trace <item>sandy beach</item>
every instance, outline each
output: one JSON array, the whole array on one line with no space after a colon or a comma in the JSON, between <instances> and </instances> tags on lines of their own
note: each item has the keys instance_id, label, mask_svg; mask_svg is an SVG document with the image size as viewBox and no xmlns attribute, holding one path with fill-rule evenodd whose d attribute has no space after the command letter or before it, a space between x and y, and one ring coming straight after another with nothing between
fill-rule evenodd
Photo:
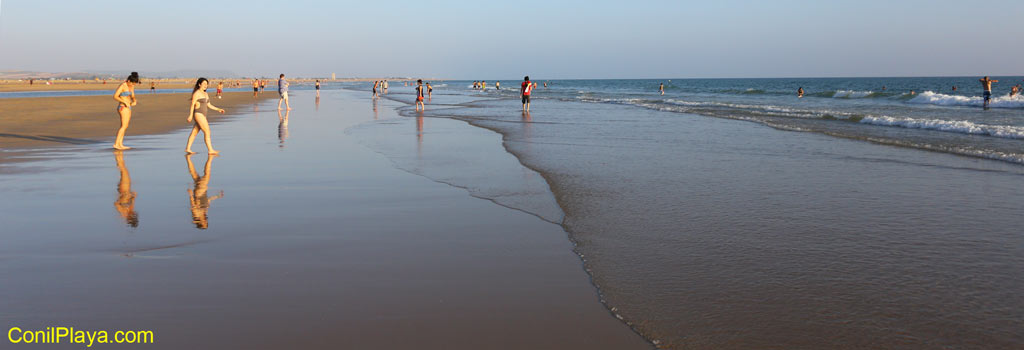
<instances>
[{"instance_id":1,"label":"sandy beach","mask_svg":"<svg viewBox=\"0 0 1024 350\"><path fill-rule=\"evenodd\" d=\"M0 123L0 148L9 151L0 153L0 164L34 148L67 145L84 145L110 143L121 122L115 110L117 103L109 95L36 98L0 98L0 108L3 114ZM185 119L188 106L188 93L155 94L139 91L136 95L139 103L133 109L132 120L126 134L126 143L130 145L133 136L159 134L190 127ZM251 110L254 103L267 99L277 99L277 92L266 91L254 99L251 92L225 92L222 99L214 99L213 103L228 110L225 115L216 114L211 117L211 122L216 123L228 116Z\"/></svg>"},{"instance_id":2,"label":"sandy beach","mask_svg":"<svg viewBox=\"0 0 1024 350\"><path fill-rule=\"evenodd\" d=\"M653 347L605 309L560 225L474 196L470 192L395 167L394 161L360 144L357 139L380 138L399 142L409 158L435 162L445 149L470 149L489 160L488 167L497 172L517 175L510 184L523 183L525 196L552 202L551 193L529 190L544 179L524 168L500 146L500 135L455 120L419 120L399 117L392 108L404 105L389 101L372 102L361 93L333 90L316 99L312 91L294 91L291 101L294 111L278 113L273 100L261 102L254 111L244 93L231 98L239 115L213 126L220 157L208 158L204 153L184 158L178 150L186 132L177 125L181 94L140 98L140 115L161 115L176 122L147 121L150 137L125 140L137 149L114 153L104 144L87 143L60 152L65 155L11 165L28 171L16 171L0 179L0 221L5 222L0 250L0 300L6 301L0 321L6 328L41 329L55 324L92 329L147 329L156 333L155 349L206 348L333 348L644 349ZM95 118L113 117L102 113L112 105L104 98L67 99L60 108L96 109ZM352 127L375 120L397 128L384 134ZM70 125L50 137L100 138ZM199 192L209 202L190 214L188 198ZM68 214L43 219L39 207ZM22 125L19 134L37 135L42 132ZM60 112L53 110L54 123L66 123ZM195 223L197 214L209 225L200 230ZM100 121L81 125L106 131ZM21 146L42 145L39 139Z\"/></svg>"}]
</instances>

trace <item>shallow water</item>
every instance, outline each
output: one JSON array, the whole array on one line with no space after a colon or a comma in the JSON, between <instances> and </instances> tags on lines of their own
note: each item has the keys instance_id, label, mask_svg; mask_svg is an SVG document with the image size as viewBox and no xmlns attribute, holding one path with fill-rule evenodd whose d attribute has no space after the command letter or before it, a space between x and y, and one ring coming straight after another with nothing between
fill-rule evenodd
<instances>
[{"instance_id":1,"label":"shallow water","mask_svg":"<svg viewBox=\"0 0 1024 350\"><path fill-rule=\"evenodd\" d=\"M1011 163L848 140L817 133L782 131L755 123L655 110L630 105L534 99L531 115L520 114L518 99L471 91L446 93L477 97L479 101L438 106L447 100L436 92L426 116L457 118L502 133L506 148L547 179L565 216L564 223L609 307L639 332L664 348L732 349L911 348L1016 348L1024 344L1024 274L1024 237L1019 209L1024 201L1024 167ZM411 102L411 95L398 90L391 98ZM477 178L462 186L485 186Z\"/></svg>"}]
</instances>

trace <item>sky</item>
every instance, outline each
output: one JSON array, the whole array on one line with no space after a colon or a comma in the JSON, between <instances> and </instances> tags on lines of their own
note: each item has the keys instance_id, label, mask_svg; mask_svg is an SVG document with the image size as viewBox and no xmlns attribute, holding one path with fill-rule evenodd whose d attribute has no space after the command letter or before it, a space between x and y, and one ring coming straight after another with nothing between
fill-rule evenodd
<instances>
[{"instance_id":1,"label":"sky","mask_svg":"<svg viewBox=\"0 0 1024 350\"><path fill-rule=\"evenodd\" d=\"M214 1L0 0L0 70L27 70L47 72L96 71L157 72L187 70L230 71L242 76L286 74L304 77L372 77L397 76L456 79L512 79L527 75L543 79L942 76L1023 75L1024 46L1017 43L1023 32L1024 1L798 1L679 0L601 1L550 0L540 1L388 1L224 0Z\"/></svg>"}]
</instances>

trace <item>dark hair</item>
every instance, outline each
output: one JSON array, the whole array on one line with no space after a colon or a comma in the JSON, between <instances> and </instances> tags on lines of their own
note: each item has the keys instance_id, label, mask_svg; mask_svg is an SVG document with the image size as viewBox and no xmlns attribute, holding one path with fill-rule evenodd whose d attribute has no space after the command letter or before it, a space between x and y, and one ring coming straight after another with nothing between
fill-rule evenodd
<instances>
[{"instance_id":1,"label":"dark hair","mask_svg":"<svg viewBox=\"0 0 1024 350\"><path fill-rule=\"evenodd\" d=\"M140 82L139 74L136 72L131 72L129 76L127 77L126 81L130 82L134 84L139 84Z\"/></svg>"},{"instance_id":2,"label":"dark hair","mask_svg":"<svg viewBox=\"0 0 1024 350\"><path fill-rule=\"evenodd\" d=\"M204 82L208 82L207 78L201 77L197 80L192 92L193 94L200 89L202 83ZM191 95L189 98L191 99Z\"/></svg>"},{"instance_id":3,"label":"dark hair","mask_svg":"<svg viewBox=\"0 0 1024 350\"><path fill-rule=\"evenodd\" d=\"M529 76L525 76L524 79L524 81L528 81L530 80Z\"/></svg>"},{"instance_id":4,"label":"dark hair","mask_svg":"<svg viewBox=\"0 0 1024 350\"><path fill-rule=\"evenodd\" d=\"M419 80L418 78L417 83L422 84L422 80L420 78Z\"/></svg>"},{"instance_id":5,"label":"dark hair","mask_svg":"<svg viewBox=\"0 0 1024 350\"><path fill-rule=\"evenodd\" d=\"M282 74L281 73L279 77L282 78L285 76L283 73Z\"/></svg>"}]
</instances>

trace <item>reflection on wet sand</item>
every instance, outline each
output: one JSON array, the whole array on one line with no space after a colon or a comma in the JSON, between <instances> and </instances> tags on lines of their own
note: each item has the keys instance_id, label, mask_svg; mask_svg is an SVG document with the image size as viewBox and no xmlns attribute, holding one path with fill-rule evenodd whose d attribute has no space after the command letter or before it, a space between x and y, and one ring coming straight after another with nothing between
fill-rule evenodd
<instances>
[{"instance_id":1,"label":"reflection on wet sand","mask_svg":"<svg viewBox=\"0 0 1024 350\"><path fill-rule=\"evenodd\" d=\"M379 114L378 110L377 99L373 99L372 103L373 103L374 120L378 120L379 118Z\"/></svg>"},{"instance_id":2,"label":"reflection on wet sand","mask_svg":"<svg viewBox=\"0 0 1024 350\"><path fill-rule=\"evenodd\" d=\"M423 128L424 130L424 118L421 111L416 118L417 134L416 132L417 138L417 154L418 158L422 158Z\"/></svg>"},{"instance_id":3,"label":"reflection on wet sand","mask_svg":"<svg viewBox=\"0 0 1024 350\"><path fill-rule=\"evenodd\" d=\"M319 92L318 91L315 101L315 110L317 111L319 110L320 100Z\"/></svg>"},{"instance_id":4,"label":"reflection on wet sand","mask_svg":"<svg viewBox=\"0 0 1024 350\"><path fill-rule=\"evenodd\" d=\"M282 110L278 110L279 120L278 130L279 148L283 149L285 142L289 135L288 128L289 117L290 111L286 111L282 116Z\"/></svg>"},{"instance_id":5,"label":"reflection on wet sand","mask_svg":"<svg viewBox=\"0 0 1024 350\"><path fill-rule=\"evenodd\" d=\"M192 162L191 154L185 156L188 169L194 181L194 189L187 189L189 196L191 213L193 222L198 229L205 229L209 226L207 213L210 205L214 200L224 196L223 190L213 197L208 197L208 186L212 169L211 164L215 155L208 156L204 167L203 176L198 175Z\"/></svg>"},{"instance_id":6,"label":"reflection on wet sand","mask_svg":"<svg viewBox=\"0 0 1024 350\"><path fill-rule=\"evenodd\" d=\"M138 227L139 221L138 214L134 209L135 200L137 196L136 192L131 190L131 180L129 172L124 163L124 156L123 151L118 150L113 152L120 175L120 179L117 187L118 197L114 204L115 208L128 225L132 227Z\"/></svg>"}]
</instances>

